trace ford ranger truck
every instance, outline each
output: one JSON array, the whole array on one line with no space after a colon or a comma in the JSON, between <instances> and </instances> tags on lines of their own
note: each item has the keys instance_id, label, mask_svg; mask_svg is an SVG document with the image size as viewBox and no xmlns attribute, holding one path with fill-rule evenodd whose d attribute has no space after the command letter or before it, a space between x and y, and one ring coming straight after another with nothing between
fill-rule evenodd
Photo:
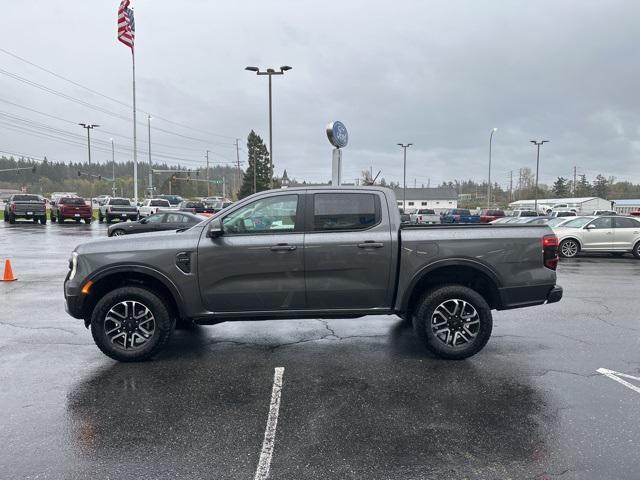
<instances>
[{"instance_id":1,"label":"ford ranger truck","mask_svg":"<svg viewBox=\"0 0 640 480\"><path fill-rule=\"evenodd\" d=\"M488 341L492 331L492 311L527 307L560 301L563 289L555 284L558 255L557 238L546 225L402 225L394 193L387 188L372 187L292 188L260 192L242 200L198 224L180 231L110 238L81 244L72 252L64 288L67 312L89 327L95 343L107 355L119 361L141 361L159 353L169 340L176 323L215 324L227 321L288 319L355 318L370 315L397 315L410 324L426 349L445 359L463 359L478 353Z\"/></svg>"}]
</instances>

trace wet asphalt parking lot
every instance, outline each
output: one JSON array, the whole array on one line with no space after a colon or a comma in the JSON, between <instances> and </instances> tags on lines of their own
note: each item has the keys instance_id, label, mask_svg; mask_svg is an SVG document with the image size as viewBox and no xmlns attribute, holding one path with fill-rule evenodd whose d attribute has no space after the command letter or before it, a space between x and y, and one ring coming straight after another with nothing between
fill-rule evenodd
<instances>
[{"instance_id":1,"label":"wet asphalt parking lot","mask_svg":"<svg viewBox=\"0 0 640 480\"><path fill-rule=\"evenodd\" d=\"M128 479L139 478L204 479L253 479L256 473L271 404L275 368L284 367L279 412L269 479L574 479L640 479L640 379L640 347L640 260L600 255L561 261L558 276L566 297L558 304L495 313L494 337L481 353L465 361L443 361L429 355L397 317L384 316L345 320L311 320L230 323L176 332L168 349L153 361L136 364L119 364L100 353L83 324L65 314L62 286L70 253L76 244L106 235L106 225L0 224L0 261L10 257L18 281L0 284L0 477L4 479ZM602 375L601 367L630 376Z\"/></svg>"}]
</instances>

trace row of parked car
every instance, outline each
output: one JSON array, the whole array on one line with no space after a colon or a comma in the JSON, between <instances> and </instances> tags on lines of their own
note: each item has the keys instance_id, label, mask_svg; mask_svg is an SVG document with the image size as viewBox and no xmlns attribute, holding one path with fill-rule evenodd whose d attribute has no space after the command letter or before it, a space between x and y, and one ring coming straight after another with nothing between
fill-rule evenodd
<instances>
[{"instance_id":1,"label":"row of parked car","mask_svg":"<svg viewBox=\"0 0 640 480\"><path fill-rule=\"evenodd\" d=\"M136 204L127 198L105 196L97 199L98 217L99 222L111 223L116 220L124 221L128 220L135 221L149 217L160 212L181 212L206 216L217 212L229 205L230 201L217 197L211 197L200 200L185 200L176 195L161 195L156 198L148 199ZM47 201L43 197L33 194L15 194L7 199L4 208L4 221L12 224L21 219L31 220L36 223L47 224ZM93 221L93 206L83 198L76 195L53 195L49 202L49 216L52 222L64 223L67 219L79 223L83 221L88 224Z\"/></svg>"}]
</instances>

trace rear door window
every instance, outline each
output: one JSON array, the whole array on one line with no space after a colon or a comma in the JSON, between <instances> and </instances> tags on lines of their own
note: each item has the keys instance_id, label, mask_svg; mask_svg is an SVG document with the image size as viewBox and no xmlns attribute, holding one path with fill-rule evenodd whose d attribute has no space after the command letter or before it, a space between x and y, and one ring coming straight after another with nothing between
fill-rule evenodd
<instances>
[{"instance_id":1,"label":"rear door window","mask_svg":"<svg viewBox=\"0 0 640 480\"><path fill-rule=\"evenodd\" d=\"M314 194L312 231L321 231L363 230L371 227L380 222L380 212L379 199L375 194L353 193L320 193Z\"/></svg>"},{"instance_id":2,"label":"rear door window","mask_svg":"<svg viewBox=\"0 0 640 480\"><path fill-rule=\"evenodd\" d=\"M620 217L616 217L613 219L614 223L614 227L617 228L640 228L640 222L636 220L631 218Z\"/></svg>"}]
</instances>

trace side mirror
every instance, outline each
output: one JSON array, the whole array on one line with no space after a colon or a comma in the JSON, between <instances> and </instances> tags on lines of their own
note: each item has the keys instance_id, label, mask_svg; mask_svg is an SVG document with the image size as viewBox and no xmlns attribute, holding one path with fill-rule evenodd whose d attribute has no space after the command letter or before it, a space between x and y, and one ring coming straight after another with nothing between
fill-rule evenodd
<instances>
[{"instance_id":1,"label":"side mirror","mask_svg":"<svg viewBox=\"0 0 640 480\"><path fill-rule=\"evenodd\" d=\"M143 217L145 218L141 218L139 221L140 224L146 224L147 222L147 217Z\"/></svg>"},{"instance_id":2,"label":"side mirror","mask_svg":"<svg viewBox=\"0 0 640 480\"><path fill-rule=\"evenodd\" d=\"M596 228L596 226L592 224L590 224L586 226L587 231L588 230L591 230Z\"/></svg>"},{"instance_id":3,"label":"side mirror","mask_svg":"<svg viewBox=\"0 0 640 480\"><path fill-rule=\"evenodd\" d=\"M222 220L219 218L215 218L209 223L208 227L207 234L206 234L208 238L217 238L223 235L223 229Z\"/></svg>"}]
</instances>

